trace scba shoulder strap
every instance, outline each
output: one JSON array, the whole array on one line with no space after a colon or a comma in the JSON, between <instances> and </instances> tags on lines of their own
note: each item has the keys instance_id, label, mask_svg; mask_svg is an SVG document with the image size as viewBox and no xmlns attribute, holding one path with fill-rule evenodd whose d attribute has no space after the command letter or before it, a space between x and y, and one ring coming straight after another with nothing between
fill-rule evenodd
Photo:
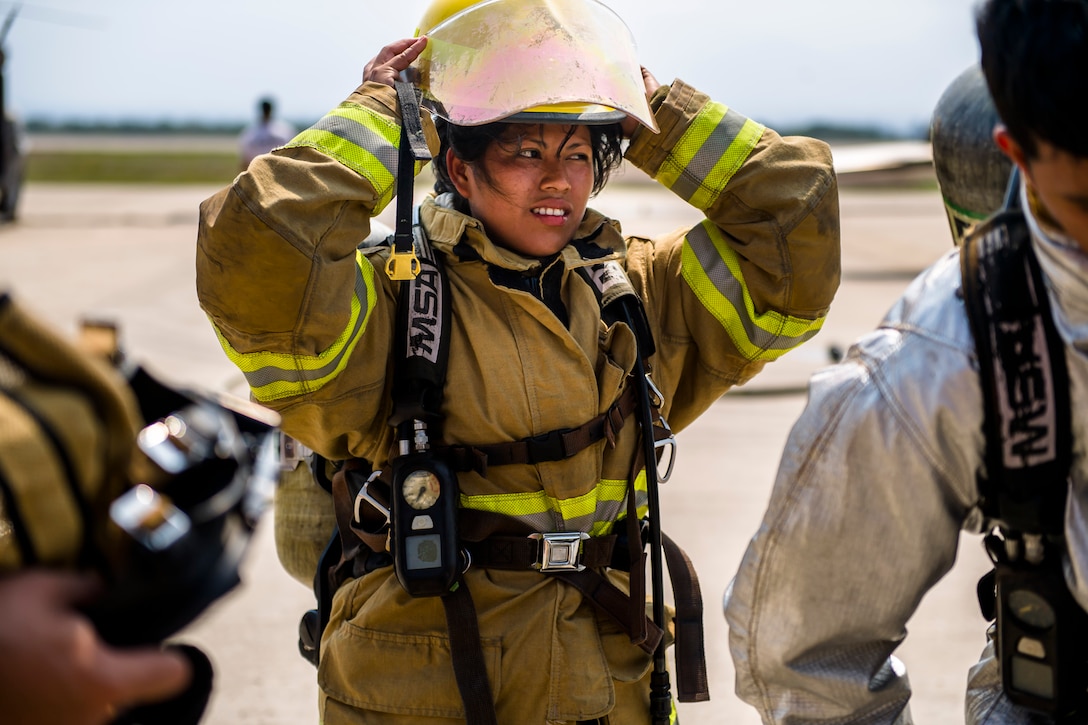
<instances>
[{"instance_id":1,"label":"scba shoulder strap","mask_svg":"<svg viewBox=\"0 0 1088 725\"><path fill-rule=\"evenodd\" d=\"M1030 235L1023 214L1016 208L992 218L969 239L962 254L964 296L977 349L984 396L986 446L986 473L983 483L983 510L1012 529L1060 536L1068 472L1071 464L1072 441L1068 375L1062 342L1055 328L1039 266L1030 246Z\"/></svg>"},{"instance_id":2,"label":"scba shoulder strap","mask_svg":"<svg viewBox=\"0 0 1088 725\"><path fill-rule=\"evenodd\" d=\"M996 621L996 645L1005 695L1015 704L1047 714L1060 722L1083 721L1085 702L1083 677L1088 636L1088 619L1066 586L1062 559L1065 548L1064 517L1072 456L1071 407L1064 346L1055 326L1045 286L1023 212L1009 201L1004 210L987 221L966 239L961 259L964 300L977 351L984 405L985 467L978 474L981 510L996 526L984 541L995 568L979 582L978 595L985 618ZM1014 175L1009 199L1020 187Z\"/></svg>"},{"instance_id":3,"label":"scba shoulder strap","mask_svg":"<svg viewBox=\"0 0 1088 725\"><path fill-rule=\"evenodd\" d=\"M417 259L418 272L413 278L401 282L395 343L395 353L398 363L393 372L393 397L394 411L389 423L396 426L413 419L439 420L448 359L449 337L447 333L450 322L450 302L448 286L441 261L437 258L419 220L419 207L415 207L412 219L413 250Z\"/></svg>"}]
</instances>

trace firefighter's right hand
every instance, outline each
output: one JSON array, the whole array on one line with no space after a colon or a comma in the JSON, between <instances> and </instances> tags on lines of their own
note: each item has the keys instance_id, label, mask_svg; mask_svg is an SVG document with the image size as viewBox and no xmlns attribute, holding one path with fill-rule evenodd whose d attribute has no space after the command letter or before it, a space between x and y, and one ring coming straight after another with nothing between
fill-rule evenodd
<instances>
[{"instance_id":1,"label":"firefighter's right hand","mask_svg":"<svg viewBox=\"0 0 1088 725\"><path fill-rule=\"evenodd\" d=\"M399 77L420 54L426 45L428 39L424 36L399 40L383 47L376 57L366 64L363 75L363 82L374 82L392 86Z\"/></svg>"},{"instance_id":2,"label":"firefighter's right hand","mask_svg":"<svg viewBox=\"0 0 1088 725\"><path fill-rule=\"evenodd\" d=\"M101 589L95 577L39 569L0 576L0 719L6 725L42 725L49 722L70 725L104 725L132 706L165 700L185 690L193 673L186 657L152 647L125 649L112 648L100 639L89 620L76 609L92 600Z\"/></svg>"},{"instance_id":3,"label":"firefighter's right hand","mask_svg":"<svg viewBox=\"0 0 1088 725\"><path fill-rule=\"evenodd\" d=\"M648 101L653 97L656 92L662 85L650 71L646 67L641 66L641 74L643 79L645 94ZM621 124L622 131L625 138L630 138L641 125L641 121L629 115Z\"/></svg>"}]
</instances>

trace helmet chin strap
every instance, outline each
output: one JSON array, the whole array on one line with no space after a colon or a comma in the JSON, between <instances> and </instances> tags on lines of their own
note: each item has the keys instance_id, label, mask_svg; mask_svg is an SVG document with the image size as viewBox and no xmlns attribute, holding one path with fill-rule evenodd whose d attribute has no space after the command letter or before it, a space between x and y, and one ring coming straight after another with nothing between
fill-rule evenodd
<instances>
[{"instance_id":1,"label":"helmet chin strap","mask_svg":"<svg viewBox=\"0 0 1088 725\"><path fill-rule=\"evenodd\" d=\"M394 249L387 262L386 269L389 279L402 281L416 278L420 270L420 264L414 249L412 227L412 212L414 200L414 162L431 160L431 156L422 128L419 101L416 89L405 81L399 80L394 83L402 116L400 145L398 155L396 222L394 236Z\"/></svg>"}]
</instances>

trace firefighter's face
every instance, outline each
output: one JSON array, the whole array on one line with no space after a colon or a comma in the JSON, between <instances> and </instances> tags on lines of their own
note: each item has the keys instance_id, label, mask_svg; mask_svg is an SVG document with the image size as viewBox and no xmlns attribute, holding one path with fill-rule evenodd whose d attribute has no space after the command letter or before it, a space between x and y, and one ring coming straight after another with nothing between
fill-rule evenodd
<instances>
[{"instance_id":1,"label":"firefighter's face","mask_svg":"<svg viewBox=\"0 0 1088 725\"><path fill-rule=\"evenodd\" d=\"M1037 154L1029 159L1013 139L1001 136L1000 128L995 136L999 145L1021 169L1037 199L1045 209L1047 221L1078 244L1088 254L1088 158L1075 156L1043 140L1037 140Z\"/></svg>"},{"instance_id":2,"label":"firefighter's face","mask_svg":"<svg viewBox=\"0 0 1088 725\"><path fill-rule=\"evenodd\" d=\"M473 216L482 222L486 232L493 242L528 256L542 257L554 254L571 241L584 215L594 180L593 158L590 133L586 127L555 124L510 124L504 136L491 144L479 161L468 165L449 151L447 161L450 176L458 191L468 202Z\"/></svg>"}]
</instances>

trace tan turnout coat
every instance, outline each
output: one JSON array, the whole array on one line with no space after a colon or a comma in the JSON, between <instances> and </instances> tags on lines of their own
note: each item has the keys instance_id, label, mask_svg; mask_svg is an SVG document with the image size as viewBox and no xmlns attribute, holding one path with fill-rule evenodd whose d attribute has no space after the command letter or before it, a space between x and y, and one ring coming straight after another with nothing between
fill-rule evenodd
<instances>
[{"instance_id":1,"label":"tan turnout coat","mask_svg":"<svg viewBox=\"0 0 1088 725\"><path fill-rule=\"evenodd\" d=\"M636 132L625 158L706 215L703 223L652 239L621 235L620 224L589 210L572 243L547 265L493 244L479 222L428 199L421 208L422 222L448 273L453 311L444 413L444 443L491 444L580 425L606 410L619 396L634 362L634 337L625 324L604 325L594 293L574 269L610 258L619 261L644 301L658 350L650 361L670 425L678 433L732 386L744 383L769 362L818 332L840 279L837 190L828 147L810 138L783 138L677 80L652 99L660 133ZM388 247L357 250L374 216L392 200L395 183L399 119L393 88L365 83L341 105L283 149L257 159L234 183L202 204L197 261L199 297L231 358L245 371L256 398L283 414L283 430L329 458L365 457L382 468L391 457L390 385L398 285L384 274ZM537 572L476 569L465 575L477 609L488 672L500 723L567 722L611 715L613 723L647 722L649 658L571 589ZM452 670L443 607L438 599L408 597L388 567L351 581L339 590L323 644L319 675L324 723L455 722L464 717ZM581 530L599 536L621 513L638 427L632 418L622 429L614 449L603 440L564 461L490 468L486 478L474 472L460 474L461 506L513 513L542 531ZM570 320L566 326L534 293L506 285L509 276L558 276L557 289Z\"/></svg>"}]
</instances>

